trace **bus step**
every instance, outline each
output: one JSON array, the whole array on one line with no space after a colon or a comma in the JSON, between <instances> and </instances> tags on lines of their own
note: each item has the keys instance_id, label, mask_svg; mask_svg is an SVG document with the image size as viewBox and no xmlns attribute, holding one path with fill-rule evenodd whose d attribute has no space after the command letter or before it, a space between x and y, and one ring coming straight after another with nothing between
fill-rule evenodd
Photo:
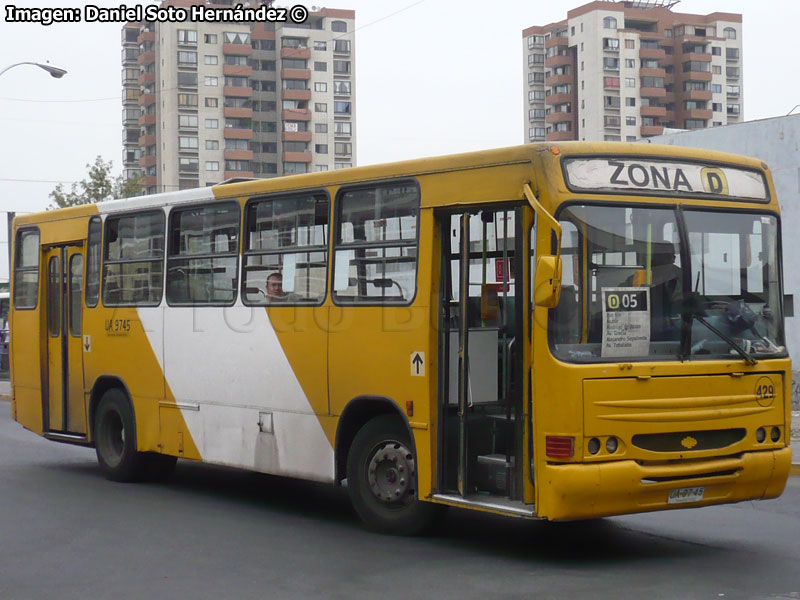
<instances>
[{"instance_id":1,"label":"bus step","mask_svg":"<svg viewBox=\"0 0 800 600\"><path fill-rule=\"evenodd\" d=\"M447 494L433 494L432 499L435 502L458 507L468 508L510 516L529 518L536 518L535 510L533 504L526 504L522 502L501 497L480 495L468 495L464 497L459 495Z\"/></svg>"},{"instance_id":2,"label":"bus step","mask_svg":"<svg viewBox=\"0 0 800 600\"><path fill-rule=\"evenodd\" d=\"M52 441L84 446L89 446L90 444L86 435L78 434L72 434L52 432L44 432L43 437Z\"/></svg>"}]
</instances>

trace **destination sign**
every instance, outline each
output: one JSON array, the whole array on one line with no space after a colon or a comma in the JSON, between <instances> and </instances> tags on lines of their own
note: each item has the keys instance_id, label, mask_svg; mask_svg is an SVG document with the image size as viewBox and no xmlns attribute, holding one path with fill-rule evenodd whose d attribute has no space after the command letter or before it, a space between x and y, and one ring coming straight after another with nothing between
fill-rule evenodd
<instances>
[{"instance_id":1,"label":"destination sign","mask_svg":"<svg viewBox=\"0 0 800 600\"><path fill-rule=\"evenodd\" d=\"M626 193L659 193L672 196L723 196L732 199L767 201L769 197L765 179L759 171L723 166L664 160L644 160L633 158L565 158L564 165L566 182L571 191L596 191Z\"/></svg>"}]
</instances>

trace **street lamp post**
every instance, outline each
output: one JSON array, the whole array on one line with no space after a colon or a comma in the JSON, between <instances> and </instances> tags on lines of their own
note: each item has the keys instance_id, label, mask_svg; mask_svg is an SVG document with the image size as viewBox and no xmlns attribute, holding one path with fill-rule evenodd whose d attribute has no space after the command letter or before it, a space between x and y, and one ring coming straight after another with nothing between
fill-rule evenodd
<instances>
[{"instance_id":1,"label":"street lamp post","mask_svg":"<svg viewBox=\"0 0 800 600\"><path fill-rule=\"evenodd\" d=\"M52 77L56 78L60 78L68 72L64 69L45 64L27 61L22 62L16 63L9 66L0 71L0 76L12 68L22 65L33 65L39 67L49 73Z\"/></svg>"}]
</instances>

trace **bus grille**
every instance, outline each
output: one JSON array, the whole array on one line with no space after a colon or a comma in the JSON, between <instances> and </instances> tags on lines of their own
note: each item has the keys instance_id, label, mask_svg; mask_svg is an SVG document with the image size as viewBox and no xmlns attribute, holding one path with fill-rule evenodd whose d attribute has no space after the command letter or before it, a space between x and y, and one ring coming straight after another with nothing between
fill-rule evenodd
<instances>
[{"instance_id":1,"label":"bus grille","mask_svg":"<svg viewBox=\"0 0 800 600\"><path fill-rule=\"evenodd\" d=\"M747 431L743 428L703 431L696 431L665 433L641 434L633 436L632 441L633 445L642 449L655 452L692 452L724 448L744 439Z\"/></svg>"}]
</instances>

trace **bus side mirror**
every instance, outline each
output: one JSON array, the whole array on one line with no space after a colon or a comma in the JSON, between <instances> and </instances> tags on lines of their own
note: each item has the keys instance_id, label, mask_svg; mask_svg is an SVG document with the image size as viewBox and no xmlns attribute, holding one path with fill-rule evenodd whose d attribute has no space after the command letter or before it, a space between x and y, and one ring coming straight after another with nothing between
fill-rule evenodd
<instances>
[{"instance_id":1,"label":"bus side mirror","mask_svg":"<svg viewBox=\"0 0 800 600\"><path fill-rule=\"evenodd\" d=\"M561 290L562 262L561 258L557 256L545 255L538 258L536 266L534 285L534 302L536 306L549 308L553 308L557 306L559 302Z\"/></svg>"}]
</instances>

